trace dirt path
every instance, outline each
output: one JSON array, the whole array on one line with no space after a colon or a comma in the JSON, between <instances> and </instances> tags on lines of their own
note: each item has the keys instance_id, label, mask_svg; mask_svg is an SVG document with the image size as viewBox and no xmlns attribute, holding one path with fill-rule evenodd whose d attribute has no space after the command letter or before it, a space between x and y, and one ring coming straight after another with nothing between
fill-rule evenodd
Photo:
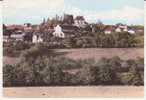
<instances>
[{"instance_id":1,"label":"dirt path","mask_svg":"<svg viewBox=\"0 0 146 100\"><path fill-rule=\"evenodd\" d=\"M144 49L142 48L89 48L85 49L61 49L55 50L59 52L64 52L66 57L68 57L72 59L87 59L92 58L98 60L102 58L103 57L110 58L114 56L118 56L122 59L136 59L138 57L142 57L143 59L144 55Z\"/></svg>"},{"instance_id":2,"label":"dirt path","mask_svg":"<svg viewBox=\"0 0 146 100\"><path fill-rule=\"evenodd\" d=\"M102 57L109 58L110 58L114 56L118 56L122 59L124 60L131 59L136 59L138 57L142 57L143 59L144 55L144 49L142 48L88 48L84 49L55 49L55 51L64 53L63 57L64 56L72 59L78 60L79 59L88 59L92 58L98 60L102 58ZM19 57L10 57L4 56L3 58L3 62L4 66L6 64L12 64L12 65L17 63L19 61Z\"/></svg>"},{"instance_id":3,"label":"dirt path","mask_svg":"<svg viewBox=\"0 0 146 100\"><path fill-rule=\"evenodd\" d=\"M87 86L83 87L30 87L14 88L5 88L3 89L4 95L4 97L107 97L124 97L122 98L129 97L143 97L144 95L144 88L143 86L139 87L127 86L101 86L93 87L95 86L88 87L90 86Z\"/></svg>"},{"instance_id":4,"label":"dirt path","mask_svg":"<svg viewBox=\"0 0 146 100\"><path fill-rule=\"evenodd\" d=\"M9 64L12 65L16 64L19 60L19 57L10 57L4 56L3 59L3 65Z\"/></svg>"}]
</instances>

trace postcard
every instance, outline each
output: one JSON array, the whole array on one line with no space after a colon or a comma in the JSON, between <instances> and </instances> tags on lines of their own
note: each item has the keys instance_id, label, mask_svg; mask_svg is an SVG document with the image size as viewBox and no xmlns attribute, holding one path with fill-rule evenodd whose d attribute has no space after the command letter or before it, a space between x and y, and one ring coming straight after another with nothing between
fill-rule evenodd
<instances>
[{"instance_id":1,"label":"postcard","mask_svg":"<svg viewBox=\"0 0 146 100\"><path fill-rule=\"evenodd\" d=\"M144 97L144 0L2 0L1 2L3 6L2 14L3 18L2 27L3 25L3 40L2 38L3 46L3 96L6 97L49 97L74 97L72 98L81 97L102 97L100 98L129 97Z\"/></svg>"}]
</instances>

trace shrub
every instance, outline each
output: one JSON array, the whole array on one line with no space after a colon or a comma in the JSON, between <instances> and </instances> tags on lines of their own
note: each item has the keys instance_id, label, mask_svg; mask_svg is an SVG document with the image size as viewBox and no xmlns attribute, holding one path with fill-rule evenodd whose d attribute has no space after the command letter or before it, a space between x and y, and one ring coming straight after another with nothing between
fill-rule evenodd
<instances>
[{"instance_id":1,"label":"shrub","mask_svg":"<svg viewBox=\"0 0 146 100\"><path fill-rule=\"evenodd\" d=\"M117 57L109 58L111 59L103 58L98 61L96 61L92 59L82 60L76 61L71 59L55 56L48 56L42 55L44 56L36 56L31 60L29 56L28 59L30 60L23 59L17 64L13 66L9 65L4 65L3 70L4 76L3 74L4 82L4 86L54 86L58 85L61 86L80 85L129 85L143 85L144 83L143 74L144 72L138 68L138 64L144 63L140 60L133 60L123 61L119 58ZM124 69L120 66L122 62L127 62L129 63L125 66L129 69L125 71L119 71ZM78 70L74 73L70 72L72 68ZM37 53L39 52L37 51L33 50ZM138 61L139 63L136 62Z\"/></svg>"},{"instance_id":2,"label":"shrub","mask_svg":"<svg viewBox=\"0 0 146 100\"><path fill-rule=\"evenodd\" d=\"M45 67L43 74L44 72L43 76L43 80L45 84L50 85L50 84L53 85L62 85L63 81L63 73L60 66L50 65L52 66L47 65L46 68Z\"/></svg>"},{"instance_id":3,"label":"shrub","mask_svg":"<svg viewBox=\"0 0 146 100\"><path fill-rule=\"evenodd\" d=\"M63 85L66 86L70 86L83 85L83 83L79 76L78 77L78 73L74 74L72 74L68 72L64 72L63 81Z\"/></svg>"},{"instance_id":4,"label":"shrub","mask_svg":"<svg viewBox=\"0 0 146 100\"><path fill-rule=\"evenodd\" d=\"M136 67L138 66L133 66L129 69L129 73L131 73L132 74L131 85L140 85L144 84L143 81L143 80L140 73L139 72L138 68Z\"/></svg>"},{"instance_id":5,"label":"shrub","mask_svg":"<svg viewBox=\"0 0 146 100\"><path fill-rule=\"evenodd\" d=\"M72 69L81 68L80 62L79 64L77 61L67 58L62 57L60 58L59 56L57 59L56 57L56 62L60 63L59 64L59 67L60 65L62 69L67 69L65 70L69 69L67 70ZM55 62L55 61L54 60L54 62Z\"/></svg>"},{"instance_id":6,"label":"shrub","mask_svg":"<svg viewBox=\"0 0 146 100\"><path fill-rule=\"evenodd\" d=\"M93 59L89 59L87 60L80 61L80 63L82 67L83 68L79 71L78 76L78 78L81 80L83 85L93 85L95 82L96 78L95 71L96 73L95 62Z\"/></svg>"},{"instance_id":7,"label":"shrub","mask_svg":"<svg viewBox=\"0 0 146 100\"><path fill-rule=\"evenodd\" d=\"M15 79L16 81L16 70L15 72L16 68L15 70L14 66L10 65L5 65L3 68L3 85L6 86L12 86L17 83L16 82Z\"/></svg>"},{"instance_id":8,"label":"shrub","mask_svg":"<svg viewBox=\"0 0 146 100\"><path fill-rule=\"evenodd\" d=\"M98 76L100 84L105 85L109 85L120 84L118 77L117 72L115 69L116 67L115 66L113 67L110 62L110 59L103 58L99 61L100 62L96 64L100 67L99 68Z\"/></svg>"},{"instance_id":9,"label":"shrub","mask_svg":"<svg viewBox=\"0 0 146 100\"><path fill-rule=\"evenodd\" d=\"M21 42L23 41L19 41L15 42L11 42L13 43L9 42L4 44L3 54L4 56L17 57L21 54L21 52L25 50L30 48L32 45L31 43Z\"/></svg>"},{"instance_id":10,"label":"shrub","mask_svg":"<svg viewBox=\"0 0 146 100\"><path fill-rule=\"evenodd\" d=\"M30 61L34 60L38 57L44 57L44 56L48 57L58 55L52 51L54 50L50 50L48 46L45 44L36 44L36 45L27 50L26 49L23 53L22 51L21 58L27 60L25 61L29 61L30 59Z\"/></svg>"},{"instance_id":11,"label":"shrub","mask_svg":"<svg viewBox=\"0 0 146 100\"><path fill-rule=\"evenodd\" d=\"M121 72L122 67L121 69L122 66L121 65L123 61L118 57L116 56L109 59L109 65L111 66L112 70L114 70L116 72Z\"/></svg>"},{"instance_id":12,"label":"shrub","mask_svg":"<svg viewBox=\"0 0 146 100\"><path fill-rule=\"evenodd\" d=\"M124 85L143 85L144 83L144 81L142 80L144 80L138 70L136 66L132 66L130 67L128 72L124 73L121 74L121 80Z\"/></svg>"}]
</instances>

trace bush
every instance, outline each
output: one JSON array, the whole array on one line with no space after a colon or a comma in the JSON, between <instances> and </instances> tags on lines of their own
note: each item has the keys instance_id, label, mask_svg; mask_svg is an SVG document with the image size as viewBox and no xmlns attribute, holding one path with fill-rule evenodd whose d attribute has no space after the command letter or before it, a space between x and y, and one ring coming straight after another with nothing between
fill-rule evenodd
<instances>
[{"instance_id":1,"label":"bush","mask_svg":"<svg viewBox=\"0 0 146 100\"><path fill-rule=\"evenodd\" d=\"M86 60L80 61L80 63L82 67L82 69L78 72L77 76L78 74L78 77L81 81L83 85L91 85L95 84L96 78L96 72L95 61L93 59L90 59Z\"/></svg>"},{"instance_id":2,"label":"bush","mask_svg":"<svg viewBox=\"0 0 146 100\"><path fill-rule=\"evenodd\" d=\"M144 84L144 80L137 68L137 67L133 65L133 66L130 67L128 72L124 73L121 74L121 80L124 85L143 85Z\"/></svg>"},{"instance_id":3,"label":"bush","mask_svg":"<svg viewBox=\"0 0 146 100\"><path fill-rule=\"evenodd\" d=\"M99 61L97 64L98 67L99 65L98 79L99 77L99 83L103 85L111 85L120 84L120 81L117 74L119 74L117 72L117 68L120 66L116 66L116 64L119 65L121 64L118 62L118 58L117 61L114 59L118 57L115 57L110 59L103 58L100 60ZM120 62L120 59L119 60Z\"/></svg>"},{"instance_id":4,"label":"bush","mask_svg":"<svg viewBox=\"0 0 146 100\"><path fill-rule=\"evenodd\" d=\"M142 80L141 74L140 74L138 69L137 66L131 66L130 70L129 68L129 73L133 74L132 75L131 81L131 85L143 85L144 83L143 82L143 78Z\"/></svg>"},{"instance_id":5,"label":"bush","mask_svg":"<svg viewBox=\"0 0 146 100\"><path fill-rule=\"evenodd\" d=\"M6 56L14 57L18 57L21 53L23 51L30 48L32 45L31 43L21 42L23 41L18 41L16 42L12 42L4 43L3 55Z\"/></svg>"},{"instance_id":6,"label":"bush","mask_svg":"<svg viewBox=\"0 0 146 100\"><path fill-rule=\"evenodd\" d=\"M3 68L3 85L6 86L12 86L16 84L16 80L15 82L16 78L16 68L13 67L15 66L9 65L5 65Z\"/></svg>"},{"instance_id":7,"label":"bush","mask_svg":"<svg viewBox=\"0 0 146 100\"><path fill-rule=\"evenodd\" d=\"M4 65L3 70L4 86L54 86L58 85L61 86L80 85L130 85L143 85L144 83L143 75L143 71L138 68L139 64L141 64L142 66L143 61L141 60L132 60L124 61L117 57L109 58L111 59L103 58L98 61L96 61L92 59L82 60L76 61L71 59L55 56L47 56L42 53L40 54L42 55L34 55L40 53L40 51L38 50L44 50L44 47L39 47L43 49L40 49L36 48L30 52L24 56L24 58L17 64L13 66L9 65ZM120 71L124 68L120 66L122 65L120 64L124 62L128 62L129 63L124 66L128 68L128 70L124 71ZM74 69L78 70L74 73L72 73L73 68ZM35 54L33 55L31 60L31 54Z\"/></svg>"},{"instance_id":8,"label":"bush","mask_svg":"<svg viewBox=\"0 0 146 100\"><path fill-rule=\"evenodd\" d=\"M112 70L114 70L116 72L121 72L122 67L122 63L123 61L118 57L117 56L110 58L109 63L110 67L111 65Z\"/></svg>"},{"instance_id":9,"label":"bush","mask_svg":"<svg viewBox=\"0 0 146 100\"><path fill-rule=\"evenodd\" d=\"M80 63L77 62L77 61L67 58L61 57L63 58L56 58L56 63L57 61L59 63L59 67L60 65L62 69L67 69L65 70L74 69L81 68ZM54 62L55 62L55 61L54 60Z\"/></svg>"},{"instance_id":10,"label":"bush","mask_svg":"<svg viewBox=\"0 0 146 100\"><path fill-rule=\"evenodd\" d=\"M95 41L94 37L88 36L83 36L85 37L76 38L76 47L82 48L86 48L97 47L96 41Z\"/></svg>"},{"instance_id":11,"label":"bush","mask_svg":"<svg viewBox=\"0 0 146 100\"><path fill-rule=\"evenodd\" d=\"M58 54L52 51L54 50L50 50L49 48L50 47L45 44L36 44L36 45L27 50L23 51L21 55L21 58L27 60L25 61L34 60L38 57L44 57L45 56L46 57L55 56Z\"/></svg>"},{"instance_id":12,"label":"bush","mask_svg":"<svg viewBox=\"0 0 146 100\"><path fill-rule=\"evenodd\" d=\"M60 66L59 65L57 66L54 65L56 64L49 66L51 64L47 65L46 69L45 67L43 74L44 72L43 76L45 77L42 77L45 84L48 85L62 85L63 81L63 75L64 75L62 71Z\"/></svg>"}]
</instances>

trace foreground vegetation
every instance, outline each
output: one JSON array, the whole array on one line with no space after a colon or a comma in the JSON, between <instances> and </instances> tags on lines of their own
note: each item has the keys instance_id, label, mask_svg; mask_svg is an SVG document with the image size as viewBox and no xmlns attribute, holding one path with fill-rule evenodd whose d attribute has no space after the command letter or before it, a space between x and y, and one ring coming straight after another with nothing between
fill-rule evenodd
<instances>
[{"instance_id":1,"label":"foreground vegetation","mask_svg":"<svg viewBox=\"0 0 146 100\"><path fill-rule=\"evenodd\" d=\"M3 68L3 85L6 86L65 86L92 85L143 85L144 83L144 77L143 79L144 73L144 61L141 57L136 60L122 60L118 57L114 57L109 59L105 58L100 59L102 60L97 61L93 59L81 60L76 61L68 58L60 57L57 55L62 55L50 50L48 46L43 44L39 44L23 51L22 52L20 59L21 59L19 63L15 65L5 65Z\"/></svg>"}]
</instances>

